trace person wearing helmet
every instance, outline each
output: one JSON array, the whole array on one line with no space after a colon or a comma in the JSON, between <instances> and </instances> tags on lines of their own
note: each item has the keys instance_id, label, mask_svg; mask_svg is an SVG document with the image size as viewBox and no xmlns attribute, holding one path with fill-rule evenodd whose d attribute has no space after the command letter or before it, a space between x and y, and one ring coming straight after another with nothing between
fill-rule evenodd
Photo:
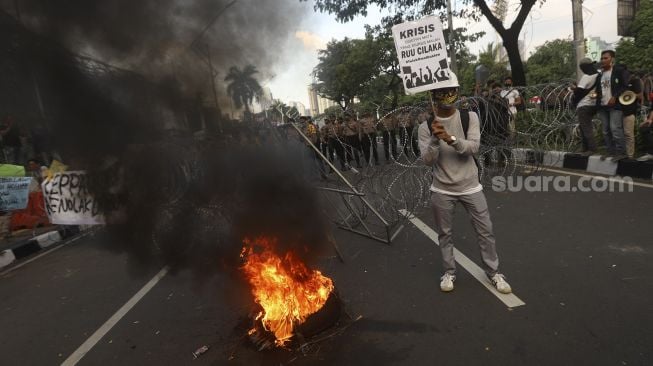
<instances>
[{"instance_id":1,"label":"person wearing helmet","mask_svg":"<svg viewBox=\"0 0 653 366\"><path fill-rule=\"evenodd\" d=\"M458 98L458 81L456 75L452 74L450 87L431 90L435 106L435 118L431 121L422 121L418 130L421 157L425 164L433 167L433 180L430 187L431 195L431 203L435 220L435 229L438 235L444 270L440 285L441 291L448 292L453 290L456 277L456 265L454 255L454 244L452 240L452 228L454 208L457 202L461 203L471 217L477 236L485 272L493 286L501 293L507 294L512 291L504 276L499 271L499 261L487 202L478 177L478 169L473 155L478 154L480 143L480 131L478 115L474 112L465 110L461 111L456 108L455 103Z\"/></svg>"}]
</instances>

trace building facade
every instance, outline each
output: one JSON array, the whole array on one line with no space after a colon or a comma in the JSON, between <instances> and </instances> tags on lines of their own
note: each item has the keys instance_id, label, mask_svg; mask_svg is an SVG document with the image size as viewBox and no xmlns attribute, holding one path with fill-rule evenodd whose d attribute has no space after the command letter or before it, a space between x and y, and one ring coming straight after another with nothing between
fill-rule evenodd
<instances>
[{"instance_id":1,"label":"building facade","mask_svg":"<svg viewBox=\"0 0 653 366\"><path fill-rule=\"evenodd\" d=\"M314 84L308 85L308 90L310 109L310 114L313 118L321 114L325 113L326 109L336 105L336 103L331 100L322 97L318 94Z\"/></svg>"},{"instance_id":2,"label":"building facade","mask_svg":"<svg viewBox=\"0 0 653 366\"><path fill-rule=\"evenodd\" d=\"M608 49L613 49L612 45L604 41L598 37L588 37L586 41L586 52L587 50L586 56L596 62L600 62L600 56L602 51Z\"/></svg>"}]
</instances>

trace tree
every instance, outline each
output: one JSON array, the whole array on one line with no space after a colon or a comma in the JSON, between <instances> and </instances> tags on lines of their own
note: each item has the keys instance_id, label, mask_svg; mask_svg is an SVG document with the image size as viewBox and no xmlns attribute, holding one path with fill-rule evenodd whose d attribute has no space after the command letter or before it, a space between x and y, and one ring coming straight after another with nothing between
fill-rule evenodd
<instances>
[{"instance_id":1,"label":"tree","mask_svg":"<svg viewBox=\"0 0 653 366\"><path fill-rule=\"evenodd\" d=\"M508 75L508 71L506 67L506 63L501 61L497 62L498 57L500 50L498 46L490 42L486 47L486 49L479 54L479 62L477 63L484 65L489 70L488 80L493 80L500 83L504 77ZM485 87L485 85L480 85L481 89ZM513 83L514 81L514 75L513 77Z\"/></svg>"},{"instance_id":2,"label":"tree","mask_svg":"<svg viewBox=\"0 0 653 366\"><path fill-rule=\"evenodd\" d=\"M378 51L372 38L358 39L352 39L346 38L341 41L332 40L327 45L326 49L320 50L318 55L319 63L314 69L313 74L318 81L316 85L317 92L322 96L339 104L343 110L347 110L357 96L363 93L366 86L378 73Z\"/></svg>"},{"instance_id":3,"label":"tree","mask_svg":"<svg viewBox=\"0 0 653 366\"><path fill-rule=\"evenodd\" d=\"M487 19L500 36L508 55L515 85L525 85L525 77L524 66L519 52L518 41L521 30L533 6L537 3L543 4L545 0L519 0L519 12L510 27L506 28L503 23L503 15L496 16L485 0L463 0L464 5L469 5L454 15L469 18L476 20L480 18L479 13ZM430 14L437 10L443 10L446 6L446 0L429 0L425 1L413 0L315 0L315 9L324 12L336 15L337 20L345 22L351 20L358 15L366 15L368 6L375 5L384 8L392 7L399 12L423 15Z\"/></svg>"},{"instance_id":4,"label":"tree","mask_svg":"<svg viewBox=\"0 0 653 366\"><path fill-rule=\"evenodd\" d=\"M569 39L558 39L549 41L538 47L528 60L526 65L527 73L527 79L530 84L539 84L562 80L563 79L575 79L576 75L575 56L573 41Z\"/></svg>"},{"instance_id":5,"label":"tree","mask_svg":"<svg viewBox=\"0 0 653 366\"><path fill-rule=\"evenodd\" d=\"M467 94L472 95L475 84L475 69L477 57L469 52L469 50L465 47L460 50L457 54L456 60L458 65L458 76L460 88L462 94Z\"/></svg>"},{"instance_id":6,"label":"tree","mask_svg":"<svg viewBox=\"0 0 653 366\"><path fill-rule=\"evenodd\" d=\"M653 4L649 1L641 1L639 9L636 13L635 18L631 26L631 31L635 38L622 38L616 48L618 62L628 65L629 70L644 73L650 73L653 68L653 32L651 32L651 24L653 24Z\"/></svg>"},{"instance_id":7,"label":"tree","mask_svg":"<svg viewBox=\"0 0 653 366\"><path fill-rule=\"evenodd\" d=\"M254 65L247 65L242 71L236 66L232 66L224 80L230 82L227 87L227 93L232 99L236 108L239 109L244 106L246 110L246 114L250 115L249 105L251 105L254 99L257 98L261 90L261 87L257 80L252 76L259 72Z\"/></svg>"},{"instance_id":8,"label":"tree","mask_svg":"<svg viewBox=\"0 0 653 366\"><path fill-rule=\"evenodd\" d=\"M267 111L269 118L283 122L298 118L301 115L295 106L291 107L287 105L283 102L279 100L274 100Z\"/></svg>"}]
</instances>

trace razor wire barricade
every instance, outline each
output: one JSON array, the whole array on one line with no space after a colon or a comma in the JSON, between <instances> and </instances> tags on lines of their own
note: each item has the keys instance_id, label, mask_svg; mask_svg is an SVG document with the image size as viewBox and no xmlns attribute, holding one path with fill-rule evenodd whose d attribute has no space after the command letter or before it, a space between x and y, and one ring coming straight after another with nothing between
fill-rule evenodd
<instances>
[{"instance_id":1,"label":"razor wire barricade","mask_svg":"<svg viewBox=\"0 0 653 366\"><path fill-rule=\"evenodd\" d=\"M370 142L353 145L341 136L337 136L329 143L324 141L309 146L314 152L315 170L323 175L321 180L315 180L315 186L320 192L328 215L338 227L387 243L397 235L409 217L428 207L432 179L431 168L423 165L417 143L418 123L432 117L432 109L429 101L425 99L411 105L390 109L378 108L377 131ZM536 174L546 165L561 165L564 153L579 150L581 133L571 100L571 81L517 88L524 103L522 111L512 114L506 100L498 94L459 98L458 108L477 113L480 121L481 145L477 158L481 183L490 188L494 177L522 176ZM345 152L359 149L358 154L365 157L360 166L355 166L350 154L337 152L338 148ZM596 141L602 141L601 123L597 118L593 118ZM360 151L364 145L369 149L371 144L377 144L379 161L375 160L371 151ZM649 107L642 107L639 119L647 113ZM302 129L293 125L300 134ZM362 134L363 139L371 138ZM302 134L302 139L309 140Z\"/></svg>"}]
</instances>

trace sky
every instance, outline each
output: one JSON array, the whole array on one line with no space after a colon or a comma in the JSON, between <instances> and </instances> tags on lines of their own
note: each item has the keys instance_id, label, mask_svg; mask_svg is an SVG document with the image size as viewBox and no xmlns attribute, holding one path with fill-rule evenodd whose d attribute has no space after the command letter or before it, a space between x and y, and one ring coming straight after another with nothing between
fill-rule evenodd
<instances>
[{"instance_id":1,"label":"sky","mask_svg":"<svg viewBox=\"0 0 653 366\"><path fill-rule=\"evenodd\" d=\"M285 54L283 60L275 67L273 77L263 83L271 89L274 98L287 102L294 101L303 103L309 109L307 86L312 80L310 74L318 62L317 56L318 50L324 48L327 42L332 39L355 38L363 38L365 24L376 25L387 12L378 8L370 8L366 17L357 17L353 21L343 24L336 21L334 15L318 13L312 10L313 0L297 5L306 7L306 16L302 19L298 19L295 33L290 35L288 40L280 47ZM526 55L530 55L539 46L550 40L573 37L572 21L572 6L570 0L548 0L541 6L535 5L522 29L520 37L526 46ZM617 33L617 0L585 0L583 3L584 37L599 37L610 44L619 40ZM477 54L490 43L499 40L490 24L484 19L477 23L462 19L454 19L454 27L467 27L469 32L485 31L486 35L472 44L467 45L472 53ZM509 0L509 10L505 24L509 26L516 15L520 1ZM454 3L454 9L462 7L462 3Z\"/></svg>"}]
</instances>

